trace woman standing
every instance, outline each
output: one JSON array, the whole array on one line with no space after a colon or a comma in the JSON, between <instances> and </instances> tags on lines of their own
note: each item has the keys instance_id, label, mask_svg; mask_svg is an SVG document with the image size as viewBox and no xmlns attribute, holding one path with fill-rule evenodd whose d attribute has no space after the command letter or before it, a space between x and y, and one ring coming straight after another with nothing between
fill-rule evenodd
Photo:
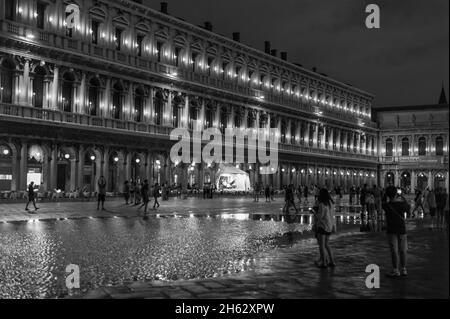
<instances>
[{"instance_id":1,"label":"woman standing","mask_svg":"<svg viewBox=\"0 0 450 319\"><path fill-rule=\"evenodd\" d=\"M334 203L327 189L325 188L321 188L318 194L317 203L313 210L315 219L314 228L319 245L320 259L315 263L319 268L334 267L335 265L333 254L330 246L329 245L329 238L332 232L336 232L336 224L334 214Z\"/></svg>"}]
</instances>

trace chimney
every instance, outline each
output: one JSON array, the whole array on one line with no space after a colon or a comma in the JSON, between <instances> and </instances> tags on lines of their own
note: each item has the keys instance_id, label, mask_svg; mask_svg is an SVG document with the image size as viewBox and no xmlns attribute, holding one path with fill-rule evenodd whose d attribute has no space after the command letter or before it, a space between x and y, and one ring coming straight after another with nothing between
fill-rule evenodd
<instances>
[{"instance_id":1,"label":"chimney","mask_svg":"<svg viewBox=\"0 0 450 319\"><path fill-rule=\"evenodd\" d=\"M204 28L209 31L212 31L212 23L208 21L207 20L204 24Z\"/></svg>"},{"instance_id":2,"label":"chimney","mask_svg":"<svg viewBox=\"0 0 450 319\"><path fill-rule=\"evenodd\" d=\"M271 52L271 48L270 41L265 41L264 44L265 48L265 52L266 54L270 54Z\"/></svg>"},{"instance_id":3,"label":"chimney","mask_svg":"<svg viewBox=\"0 0 450 319\"><path fill-rule=\"evenodd\" d=\"M275 57L277 57L277 50L276 49L272 49L271 51L271 55Z\"/></svg>"},{"instance_id":4,"label":"chimney","mask_svg":"<svg viewBox=\"0 0 450 319\"><path fill-rule=\"evenodd\" d=\"M287 52L283 52L279 53L281 54L281 59L285 61L287 61Z\"/></svg>"},{"instance_id":5,"label":"chimney","mask_svg":"<svg viewBox=\"0 0 450 319\"><path fill-rule=\"evenodd\" d=\"M168 14L168 3L166 2L161 2L160 5L160 11L165 14Z\"/></svg>"},{"instance_id":6,"label":"chimney","mask_svg":"<svg viewBox=\"0 0 450 319\"><path fill-rule=\"evenodd\" d=\"M239 42L240 42L240 32L233 32L232 37L233 35L233 40Z\"/></svg>"}]
</instances>

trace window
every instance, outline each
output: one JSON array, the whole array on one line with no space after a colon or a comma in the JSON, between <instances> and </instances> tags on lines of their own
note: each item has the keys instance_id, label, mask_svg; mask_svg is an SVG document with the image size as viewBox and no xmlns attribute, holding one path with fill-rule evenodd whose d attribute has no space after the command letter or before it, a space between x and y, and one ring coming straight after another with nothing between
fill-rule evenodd
<instances>
[{"instance_id":1,"label":"window","mask_svg":"<svg viewBox=\"0 0 450 319\"><path fill-rule=\"evenodd\" d=\"M123 98L123 88L121 84L120 83L116 83L113 88L113 116L116 120L121 118Z\"/></svg>"},{"instance_id":2,"label":"window","mask_svg":"<svg viewBox=\"0 0 450 319\"><path fill-rule=\"evenodd\" d=\"M443 148L444 140L443 142L443 137L439 136L440 137L437 137L435 141L436 145L436 156L442 156L444 155Z\"/></svg>"},{"instance_id":3,"label":"window","mask_svg":"<svg viewBox=\"0 0 450 319\"><path fill-rule=\"evenodd\" d=\"M421 156L425 156L426 154L426 141L425 137L420 137L418 141L418 155Z\"/></svg>"},{"instance_id":4,"label":"window","mask_svg":"<svg viewBox=\"0 0 450 319\"><path fill-rule=\"evenodd\" d=\"M249 110L247 117L247 128L253 128L254 121L253 114L252 110Z\"/></svg>"},{"instance_id":5,"label":"window","mask_svg":"<svg viewBox=\"0 0 450 319\"><path fill-rule=\"evenodd\" d=\"M98 38L99 26L99 22L94 20L92 20L91 29L91 39L93 44L98 44Z\"/></svg>"},{"instance_id":6,"label":"window","mask_svg":"<svg viewBox=\"0 0 450 319\"><path fill-rule=\"evenodd\" d=\"M241 114L239 112L235 112L234 119L234 123L236 128L239 128L241 125Z\"/></svg>"},{"instance_id":7,"label":"window","mask_svg":"<svg viewBox=\"0 0 450 319\"><path fill-rule=\"evenodd\" d=\"M388 138L386 141L386 156L393 156L393 142L392 138Z\"/></svg>"},{"instance_id":8,"label":"window","mask_svg":"<svg viewBox=\"0 0 450 319\"><path fill-rule=\"evenodd\" d=\"M228 118L227 113L225 109L222 109L221 112L221 117L220 128L223 129L227 127L227 122Z\"/></svg>"},{"instance_id":9,"label":"window","mask_svg":"<svg viewBox=\"0 0 450 319\"><path fill-rule=\"evenodd\" d=\"M193 128L193 121L196 121L197 119L197 107L195 106L190 106L189 111L189 117L190 121L189 126L192 130Z\"/></svg>"},{"instance_id":10,"label":"window","mask_svg":"<svg viewBox=\"0 0 450 319\"><path fill-rule=\"evenodd\" d=\"M13 79L14 79L13 75L15 68L14 64L10 59L5 59L0 67L0 98L1 102L8 103L12 103L13 97Z\"/></svg>"},{"instance_id":11,"label":"window","mask_svg":"<svg viewBox=\"0 0 450 319\"><path fill-rule=\"evenodd\" d=\"M62 110L65 112L71 112L72 110L73 91L74 87L75 76L71 73L70 72L66 72L63 77L62 86Z\"/></svg>"},{"instance_id":12,"label":"window","mask_svg":"<svg viewBox=\"0 0 450 319\"><path fill-rule=\"evenodd\" d=\"M33 81L33 106L36 107L41 108L43 107L44 89L44 81L46 73L45 69L43 67L39 66L35 68L35 69Z\"/></svg>"},{"instance_id":13,"label":"window","mask_svg":"<svg viewBox=\"0 0 450 319\"><path fill-rule=\"evenodd\" d=\"M122 34L123 30L119 28L116 28L115 31L115 35L114 39L115 43L115 48L118 52L119 51L121 50Z\"/></svg>"},{"instance_id":14,"label":"window","mask_svg":"<svg viewBox=\"0 0 450 319\"><path fill-rule=\"evenodd\" d=\"M291 144L295 144L296 128L296 126L291 124L291 134L290 132L291 138Z\"/></svg>"},{"instance_id":15,"label":"window","mask_svg":"<svg viewBox=\"0 0 450 319\"><path fill-rule=\"evenodd\" d=\"M409 156L409 139L406 137L402 139L402 156Z\"/></svg>"},{"instance_id":16,"label":"window","mask_svg":"<svg viewBox=\"0 0 450 319\"><path fill-rule=\"evenodd\" d=\"M42 3L38 2L37 5L37 21L36 19L37 24L37 28L42 29L44 29L45 13L46 5Z\"/></svg>"},{"instance_id":17,"label":"window","mask_svg":"<svg viewBox=\"0 0 450 319\"><path fill-rule=\"evenodd\" d=\"M212 127L213 123L213 112L211 108L209 107L207 107L205 111L205 127L207 128Z\"/></svg>"},{"instance_id":18,"label":"window","mask_svg":"<svg viewBox=\"0 0 450 319\"><path fill-rule=\"evenodd\" d=\"M158 62L161 62L161 52L162 44L161 42L157 42L157 54Z\"/></svg>"},{"instance_id":19,"label":"window","mask_svg":"<svg viewBox=\"0 0 450 319\"><path fill-rule=\"evenodd\" d=\"M135 112L134 120L137 122L142 122L143 118L143 114L144 96L144 92L142 88L137 88L135 94L135 108L134 112Z\"/></svg>"},{"instance_id":20,"label":"window","mask_svg":"<svg viewBox=\"0 0 450 319\"><path fill-rule=\"evenodd\" d=\"M140 34L138 34L136 39L137 47L137 54L138 56L142 56L142 45L144 37L144 36Z\"/></svg>"},{"instance_id":21,"label":"window","mask_svg":"<svg viewBox=\"0 0 450 319\"><path fill-rule=\"evenodd\" d=\"M164 102L163 98L162 93L158 91L155 96L154 100L155 112L155 124L160 125L162 124L163 102Z\"/></svg>"},{"instance_id":22,"label":"window","mask_svg":"<svg viewBox=\"0 0 450 319\"><path fill-rule=\"evenodd\" d=\"M66 25L65 30L66 28L66 32L65 33L67 37L72 37L73 35L73 27L70 27ZM66 11L65 14L65 20L66 21L68 17L71 13ZM65 23L67 22L65 22L63 22Z\"/></svg>"},{"instance_id":23,"label":"window","mask_svg":"<svg viewBox=\"0 0 450 319\"><path fill-rule=\"evenodd\" d=\"M93 116L97 116L99 112L98 113L99 107L99 88L100 84L98 79L96 78L92 78L89 83L88 99L89 99L88 103L89 109L88 114L92 115Z\"/></svg>"},{"instance_id":24,"label":"window","mask_svg":"<svg viewBox=\"0 0 450 319\"><path fill-rule=\"evenodd\" d=\"M15 20L16 1L17 0L6 0L8 1L4 1L5 5L5 18L9 20Z\"/></svg>"}]
</instances>

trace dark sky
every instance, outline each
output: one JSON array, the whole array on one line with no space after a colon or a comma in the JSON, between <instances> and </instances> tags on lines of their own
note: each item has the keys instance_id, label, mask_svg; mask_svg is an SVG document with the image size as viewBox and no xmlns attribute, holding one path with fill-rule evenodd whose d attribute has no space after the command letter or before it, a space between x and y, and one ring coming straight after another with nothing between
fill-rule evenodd
<instances>
[{"instance_id":1,"label":"dark sky","mask_svg":"<svg viewBox=\"0 0 450 319\"><path fill-rule=\"evenodd\" d=\"M437 103L443 80L448 99L449 71L449 0L272 0L167 0L169 13L196 25L203 25L204 21L212 21L213 31L229 37L236 31L241 32L241 42L263 51L265 40L270 40L273 48L288 52L288 61L297 62L310 69L315 66L322 72L336 79L353 85L375 95L374 106L412 105ZM371 3L379 5L381 12L381 29L366 29L365 24L365 6ZM159 10L159 0L143 0L151 7Z\"/></svg>"}]
</instances>

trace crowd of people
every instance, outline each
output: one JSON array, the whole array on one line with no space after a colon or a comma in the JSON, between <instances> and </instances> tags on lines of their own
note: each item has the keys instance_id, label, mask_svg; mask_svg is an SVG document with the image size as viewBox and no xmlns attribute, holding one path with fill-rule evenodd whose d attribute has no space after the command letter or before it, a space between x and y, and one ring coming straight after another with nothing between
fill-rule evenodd
<instances>
[{"instance_id":1,"label":"crowd of people","mask_svg":"<svg viewBox=\"0 0 450 319\"><path fill-rule=\"evenodd\" d=\"M413 209L403 193L402 189L391 185L383 189L375 185L371 187L364 185L359 192L359 198L355 199L361 206L361 215L363 223L369 224L373 221L379 222L387 234L387 240L390 251L393 270L386 275L390 277L396 277L407 276L407 232L405 220L420 213L430 217L432 228L448 228L449 198L444 187L433 190L428 188L423 191L416 190L415 204ZM312 208L313 222L313 229L319 246L319 259L314 263L320 268L335 267L336 265L332 249L329 242L330 235L336 231L335 204L332 194L333 192L336 200L340 200L342 195L339 189L335 189L331 192L326 188L320 188L314 185L313 190L315 200ZM286 186L284 213L288 213L291 206L297 211L293 198L294 189L293 185Z\"/></svg>"}]
</instances>

